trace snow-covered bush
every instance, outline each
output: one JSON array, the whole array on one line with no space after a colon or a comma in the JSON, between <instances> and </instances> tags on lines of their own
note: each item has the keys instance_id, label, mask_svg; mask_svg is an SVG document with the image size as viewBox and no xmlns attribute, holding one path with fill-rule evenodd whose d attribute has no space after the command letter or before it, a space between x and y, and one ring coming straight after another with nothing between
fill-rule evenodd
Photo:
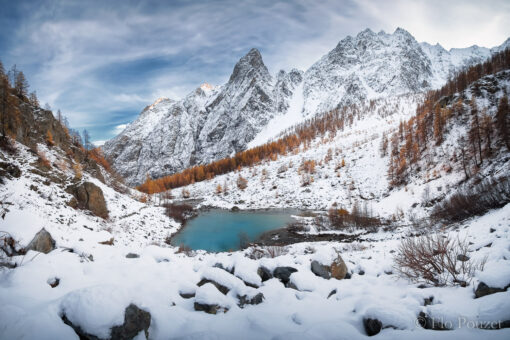
<instances>
[{"instance_id":1,"label":"snow-covered bush","mask_svg":"<svg viewBox=\"0 0 510 340\"><path fill-rule=\"evenodd\" d=\"M409 238L405 238L401 242L394 260L395 264L395 269L403 276L415 282L423 282L437 286L455 285L466 286L471 280L476 270L482 270L485 262L475 263L468 255L468 250L469 244L467 240L455 239L451 236L445 236L438 234Z\"/></svg>"}]
</instances>

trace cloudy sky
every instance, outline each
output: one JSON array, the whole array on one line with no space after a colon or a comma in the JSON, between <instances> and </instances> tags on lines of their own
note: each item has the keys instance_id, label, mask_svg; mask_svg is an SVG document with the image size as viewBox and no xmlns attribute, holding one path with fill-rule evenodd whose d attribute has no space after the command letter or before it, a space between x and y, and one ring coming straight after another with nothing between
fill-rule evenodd
<instances>
[{"instance_id":1,"label":"cloudy sky","mask_svg":"<svg viewBox=\"0 0 510 340\"><path fill-rule=\"evenodd\" d=\"M7 68L14 64L24 71L42 103L49 103L54 110L60 108L69 119L72 126L79 129L87 128L96 142L111 138L138 115L141 109L159 97L180 98L204 82L220 85L227 80L236 61L252 47L258 48L271 72L294 67L305 70L347 35L354 35L367 27L377 32L381 30L392 33L398 26L406 29L419 41L438 42L446 48L476 45L492 47L500 44L510 36L510 0L482 1L423 1L335 0L279 1L271 0L179 1L89 0L85 1L59 0L0 0L0 58Z\"/></svg>"}]
</instances>

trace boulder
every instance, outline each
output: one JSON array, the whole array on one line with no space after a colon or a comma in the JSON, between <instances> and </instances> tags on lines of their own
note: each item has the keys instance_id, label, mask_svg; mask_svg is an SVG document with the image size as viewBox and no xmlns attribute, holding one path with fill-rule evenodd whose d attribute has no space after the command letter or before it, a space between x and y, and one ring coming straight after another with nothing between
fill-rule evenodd
<instances>
[{"instance_id":1,"label":"boulder","mask_svg":"<svg viewBox=\"0 0 510 340\"><path fill-rule=\"evenodd\" d=\"M321 264L317 261L315 261L315 260L311 262L311 271L317 276L321 277L325 279L330 279L331 275L328 269L328 267Z\"/></svg>"},{"instance_id":2,"label":"boulder","mask_svg":"<svg viewBox=\"0 0 510 340\"><path fill-rule=\"evenodd\" d=\"M198 281L197 286L202 286L208 283L210 283L214 285L219 291L225 295L231 290L227 287L214 281L209 279L204 278L199 282Z\"/></svg>"},{"instance_id":3,"label":"boulder","mask_svg":"<svg viewBox=\"0 0 510 340\"><path fill-rule=\"evenodd\" d=\"M422 312L419 313L417 320L421 327L425 329L434 330L446 330L450 329L446 327L440 320L436 320L428 315L422 311Z\"/></svg>"},{"instance_id":4,"label":"boulder","mask_svg":"<svg viewBox=\"0 0 510 340\"><path fill-rule=\"evenodd\" d=\"M194 293L179 292L179 295L184 299L188 299L193 298L195 297L195 293L193 292Z\"/></svg>"},{"instance_id":5,"label":"boulder","mask_svg":"<svg viewBox=\"0 0 510 340\"><path fill-rule=\"evenodd\" d=\"M143 330L146 338L149 338L148 330L151 323L151 315L150 313L139 308L135 304L131 304L125 309L124 322L122 325L115 326L111 328L111 334L109 339L114 340L130 340L134 338ZM62 317L63 322L71 327L79 337L80 340L100 340L97 336L85 332L78 326L73 324L64 314Z\"/></svg>"},{"instance_id":6,"label":"boulder","mask_svg":"<svg viewBox=\"0 0 510 340\"><path fill-rule=\"evenodd\" d=\"M56 277L54 277L49 279L48 278L47 283L53 288L54 288L58 286L60 282L60 279Z\"/></svg>"},{"instance_id":7,"label":"boulder","mask_svg":"<svg viewBox=\"0 0 510 340\"><path fill-rule=\"evenodd\" d=\"M229 310L225 307L222 307L217 304L209 304L194 302L194 309L197 311L201 311L205 312L209 314L216 314L221 311L226 312Z\"/></svg>"},{"instance_id":8,"label":"boulder","mask_svg":"<svg viewBox=\"0 0 510 340\"><path fill-rule=\"evenodd\" d=\"M14 164L5 162L0 162L0 178L6 176L7 176L15 178L19 178L21 175L21 171L19 167Z\"/></svg>"},{"instance_id":9,"label":"boulder","mask_svg":"<svg viewBox=\"0 0 510 340\"><path fill-rule=\"evenodd\" d=\"M146 338L149 338L148 330L150 326L151 322L151 315L150 313L139 308L135 304L131 304L125 309L124 323L121 325L112 327L111 332L111 339L115 339L124 340L132 339L138 335L143 330Z\"/></svg>"},{"instance_id":10,"label":"boulder","mask_svg":"<svg viewBox=\"0 0 510 340\"><path fill-rule=\"evenodd\" d=\"M277 267L273 272L273 276L277 278L286 286L288 285L290 281L290 277L292 273L297 272L297 269L296 269L292 267Z\"/></svg>"},{"instance_id":11,"label":"boulder","mask_svg":"<svg viewBox=\"0 0 510 340\"><path fill-rule=\"evenodd\" d=\"M367 335L369 336L373 336L377 334L381 331L382 327L382 322L377 319L368 318L364 318L363 320L363 324Z\"/></svg>"},{"instance_id":12,"label":"boulder","mask_svg":"<svg viewBox=\"0 0 510 340\"><path fill-rule=\"evenodd\" d=\"M484 296L506 291L506 290L510 285L504 288L495 288L487 286L484 282L480 282L475 291L475 298L479 298Z\"/></svg>"},{"instance_id":13,"label":"boulder","mask_svg":"<svg viewBox=\"0 0 510 340\"><path fill-rule=\"evenodd\" d=\"M331 275L334 278L340 280L345 278L347 273L347 268L345 263L339 254L337 257L332 263L330 267ZM361 272L360 275L362 275Z\"/></svg>"},{"instance_id":14,"label":"boulder","mask_svg":"<svg viewBox=\"0 0 510 340\"><path fill-rule=\"evenodd\" d=\"M43 228L37 233L28 245L26 249L27 250L32 250L44 253L46 254L50 252L54 249L55 249L55 241L49 233Z\"/></svg>"},{"instance_id":15,"label":"boulder","mask_svg":"<svg viewBox=\"0 0 510 340\"><path fill-rule=\"evenodd\" d=\"M266 268L262 266L258 268L257 273L261 278L262 282L264 282L272 278L273 278L273 276L271 272Z\"/></svg>"},{"instance_id":16,"label":"boulder","mask_svg":"<svg viewBox=\"0 0 510 340\"><path fill-rule=\"evenodd\" d=\"M77 208L90 210L93 214L104 219L108 218L109 214L104 197L102 190L97 186L91 182L81 182L70 186L65 190L74 196L77 202L69 202L68 204L72 206L75 205Z\"/></svg>"},{"instance_id":17,"label":"boulder","mask_svg":"<svg viewBox=\"0 0 510 340\"><path fill-rule=\"evenodd\" d=\"M246 305L256 305L262 303L264 299L264 295L261 293L259 293L254 296L250 298L246 295L240 296L238 295L237 297L239 301L239 307L242 308Z\"/></svg>"},{"instance_id":18,"label":"boulder","mask_svg":"<svg viewBox=\"0 0 510 340\"><path fill-rule=\"evenodd\" d=\"M461 262L465 262L469 260L470 258L467 256L463 254L458 254L457 256L457 260Z\"/></svg>"}]
</instances>

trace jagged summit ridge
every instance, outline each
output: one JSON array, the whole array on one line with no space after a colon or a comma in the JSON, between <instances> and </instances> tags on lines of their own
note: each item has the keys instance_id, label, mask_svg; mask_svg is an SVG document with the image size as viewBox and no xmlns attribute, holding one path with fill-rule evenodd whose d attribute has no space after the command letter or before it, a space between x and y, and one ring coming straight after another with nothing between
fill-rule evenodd
<instances>
[{"instance_id":1,"label":"jagged summit ridge","mask_svg":"<svg viewBox=\"0 0 510 340\"><path fill-rule=\"evenodd\" d=\"M162 100L147 107L138 118L119 135L102 146L106 155L112 159L117 170L124 176L130 184L138 184L144 181L147 175L156 178L182 169L192 165L211 161L244 149L247 143L254 138L256 134L274 116L273 80L258 50L252 49L236 64L228 82L221 87L201 86L180 101Z\"/></svg>"}]
</instances>

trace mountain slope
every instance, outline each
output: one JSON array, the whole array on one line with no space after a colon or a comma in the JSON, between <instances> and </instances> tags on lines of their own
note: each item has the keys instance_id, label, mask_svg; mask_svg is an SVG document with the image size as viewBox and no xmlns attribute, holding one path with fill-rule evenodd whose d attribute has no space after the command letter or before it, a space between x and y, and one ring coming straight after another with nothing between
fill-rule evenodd
<instances>
[{"instance_id":1,"label":"mountain slope","mask_svg":"<svg viewBox=\"0 0 510 340\"><path fill-rule=\"evenodd\" d=\"M197 89L180 101L161 100L155 103L141 113L137 120L118 136L106 143L103 148L106 155L111 159L116 170L122 174L130 184L141 184L148 174L153 178L161 177L198 164L205 164L251 147L262 144L292 125L300 122L307 117L343 106L362 103L373 99L425 91L442 86L453 72L463 67L482 61L501 48L488 49L474 46L469 48L445 50L439 45L419 44L410 33L399 28L392 35L384 32L375 33L368 29L353 37L349 36L339 42L337 46L305 72L294 70L289 72L281 71L274 77L270 75L258 50L252 49L236 64L228 82L224 85L216 88L204 87Z\"/></svg>"},{"instance_id":2,"label":"mountain slope","mask_svg":"<svg viewBox=\"0 0 510 340\"><path fill-rule=\"evenodd\" d=\"M285 92L274 89L273 80L266 67L258 50L252 48L235 66L229 81L223 86L215 88L208 86L200 87L180 101L162 100L155 103L143 111L136 121L129 125L120 135L106 143L103 148L107 156L112 159L117 170L132 184L141 183L147 176L158 177L177 171L195 164L207 162L224 157L241 150L274 115L275 102L273 96L280 98L279 105L284 106ZM281 86L285 91L288 87Z\"/></svg>"}]
</instances>

